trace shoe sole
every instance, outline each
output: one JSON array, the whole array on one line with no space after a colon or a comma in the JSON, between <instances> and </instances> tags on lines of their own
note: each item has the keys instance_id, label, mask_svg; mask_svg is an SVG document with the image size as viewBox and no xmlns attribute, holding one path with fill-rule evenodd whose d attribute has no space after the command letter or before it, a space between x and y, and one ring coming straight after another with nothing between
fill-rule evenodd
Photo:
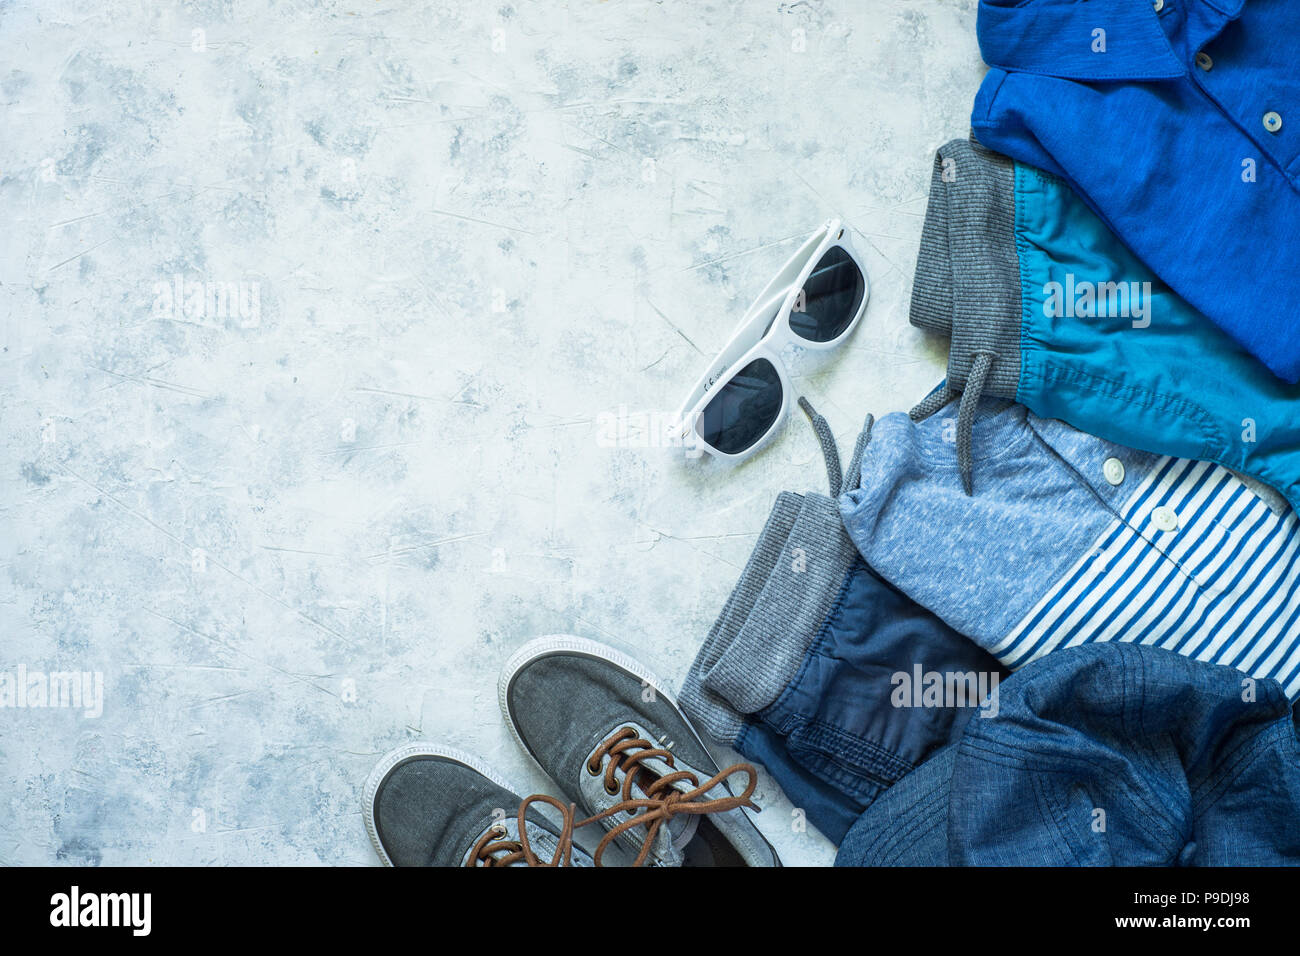
<instances>
[{"instance_id":1,"label":"shoe sole","mask_svg":"<svg viewBox=\"0 0 1300 956\"><path fill-rule=\"evenodd\" d=\"M599 642L571 635L548 635L531 640L516 651L504 664L498 680L498 702L504 720L517 744L543 772L549 775L549 771L539 763L531 750L525 743L511 715L508 703L508 690L516 674L524 667L539 658L557 653L575 653L605 660L637 677L677 710L703 752L709 753L689 719L677 704L674 695L665 689L664 683L638 661L620 650Z\"/></svg>"},{"instance_id":2,"label":"shoe sole","mask_svg":"<svg viewBox=\"0 0 1300 956\"><path fill-rule=\"evenodd\" d=\"M442 758L465 766L481 775L494 784L512 793L516 793L515 788L503 779L490 767L480 759L466 752L447 747L437 747L427 744L410 744L395 749L384 755L368 775L363 788L363 815L366 828L376 852L385 866L394 867L393 863L381 844L374 819L374 803L378 788L384 779L395 766L413 757L425 756Z\"/></svg>"}]
</instances>

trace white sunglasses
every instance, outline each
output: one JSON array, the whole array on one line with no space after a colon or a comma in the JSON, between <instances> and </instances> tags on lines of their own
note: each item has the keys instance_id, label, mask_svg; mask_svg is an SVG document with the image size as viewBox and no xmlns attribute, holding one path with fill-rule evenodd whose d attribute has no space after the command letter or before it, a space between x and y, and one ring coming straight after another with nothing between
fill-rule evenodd
<instances>
[{"instance_id":1,"label":"white sunglasses","mask_svg":"<svg viewBox=\"0 0 1300 956\"><path fill-rule=\"evenodd\" d=\"M791 347L825 351L844 343L865 313L870 290L865 271L839 219L831 219L809 237L756 298L723 350L696 384L677 415L686 448L700 448L721 459L736 462L749 458L772 438L787 414L793 393L782 354Z\"/></svg>"}]
</instances>

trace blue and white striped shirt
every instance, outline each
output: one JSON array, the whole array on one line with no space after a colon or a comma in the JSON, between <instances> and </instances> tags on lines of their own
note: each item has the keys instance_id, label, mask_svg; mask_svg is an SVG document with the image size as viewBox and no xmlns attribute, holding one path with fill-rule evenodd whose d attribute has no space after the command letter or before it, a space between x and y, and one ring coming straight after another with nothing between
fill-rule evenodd
<instances>
[{"instance_id":1,"label":"blue and white striped shirt","mask_svg":"<svg viewBox=\"0 0 1300 956\"><path fill-rule=\"evenodd\" d=\"M1278 679L1292 700L1300 696L1300 520L1279 496L1263 497L1230 471L1216 464L1157 456L1114 445L1053 420L1039 419L1017 405L985 403L975 427L975 497L961 491L947 410L919 423L895 414L878 421L864 456L862 486L841 500L846 527L869 564L886 579L1014 669L1056 649L1096 641L1127 641L1163 647L1205 661L1233 666L1254 677Z\"/></svg>"}]
</instances>

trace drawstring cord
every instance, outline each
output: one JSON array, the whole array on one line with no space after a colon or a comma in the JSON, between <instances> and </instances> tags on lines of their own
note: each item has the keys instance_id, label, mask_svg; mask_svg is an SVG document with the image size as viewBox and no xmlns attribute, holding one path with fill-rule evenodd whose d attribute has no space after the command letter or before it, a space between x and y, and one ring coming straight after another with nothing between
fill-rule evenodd
<instances>
[{"instance_id":1,"label":"drawstring cord","mask_svg":"<svg viewBox=\"0 0 1300 956\"><path fill-rule=\"evenodd\" d=\"M966 495L973 496L973 425L981 398L997 355L990 351L978 351L974 355L965 388L959 392L946 381L908 413L913 422L923 421L959 397L956 440L959 474ZM861 460L869 440L874 420L869 414L857 440L847 473L842 472L838 450L828 422L813 407L806 397L801 396L797 402L809 419L820 443L827 471L830 493L834 497L855 489L860 483Z\"/></svg>"},{"instance_id":2,"label":"drawstring cord","mask_svg":"<svg viewBox=\"0 0 1300 956\"><path fill-rule=\"evenodd\" d=\"M981 351L975 354L964 390L958 392L947 382L911 410L909 417L916 422L920 422L946 406L960 394L960 401L958 410L956 442L959 472L964 491L969 496L973 495L973 425L977 408L997 353Z\"/></svg>"},{"instance_id":3,"label":"drawstring cord","mask_svg":"<svg viewBox=\"0 0 1300 956\"><path fill-rule=\"evenodd\" d=\"M808 417L818 438L824 459L831 496L835 497L857 488L860 482L861 462L874 422L873 416L868 415L856 442L847 473L842 473L839 452L830 428L824 417L817 413L809 401L801 396L798 400L799 406Z\"/></svg>"}]
</instances>

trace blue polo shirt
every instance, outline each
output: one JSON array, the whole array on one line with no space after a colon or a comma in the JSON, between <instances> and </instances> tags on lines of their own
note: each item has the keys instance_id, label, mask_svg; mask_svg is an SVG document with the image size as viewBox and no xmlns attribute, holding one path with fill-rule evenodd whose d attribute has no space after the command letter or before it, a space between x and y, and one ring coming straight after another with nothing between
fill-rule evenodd
<instances>
[{"instance_id":1,"label":"blue polo shirt","mask_svg":"<svg viewBox=\"0 0 1300 956\"><path fill-rule=\"evenodd\" d=\"M1300 0L980 0L977 27L981 51L990 68L976 98L972 122L976 136L985 146L1065 178L1120 238L1162 280L1288 383L1300 382Z\"/></svg>"}]
</instances>

